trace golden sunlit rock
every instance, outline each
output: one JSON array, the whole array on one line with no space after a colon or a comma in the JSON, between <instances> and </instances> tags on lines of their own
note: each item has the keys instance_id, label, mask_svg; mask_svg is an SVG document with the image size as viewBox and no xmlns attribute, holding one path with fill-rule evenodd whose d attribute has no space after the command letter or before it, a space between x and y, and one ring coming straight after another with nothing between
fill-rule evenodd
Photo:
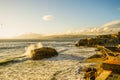
<instances>
[{"instance_id":1,"label":"golden sunlit rock","mask_svg":"<svg viewBox=\"0 0 120 80\"><path fill-rule=\"evenodd\" d=\"M55 49L48 47L41 47L43 48L34 49L31 53L31 58L34 60L40 60L44 58L48 58L58 55L58 53Z\"/></svg>"}]
</instances>

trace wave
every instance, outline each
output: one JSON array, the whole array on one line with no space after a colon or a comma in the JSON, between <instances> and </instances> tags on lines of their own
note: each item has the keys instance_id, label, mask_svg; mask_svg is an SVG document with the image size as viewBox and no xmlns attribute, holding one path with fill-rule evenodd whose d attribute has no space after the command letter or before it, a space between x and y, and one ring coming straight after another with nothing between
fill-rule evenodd
<instances>
[{"instance_id":1,"label":"wave","mask_svg":"<svg viewBox=\"0 0 120 80\"><path fill-rule=\"evenodd\" d=\"M56 50L60 53L61 53L68 50L67 48L63 48Z\"/></svg>"},{"instance_id":2,"label":"wave","mask_svg":"<svg viewBox=\"0 0 120 80\"><path fill-rule=\"evenodd\" d=\"M0 47L0 49L12 49L23 48L25 46L17 46L13 47Z\"/></svg>"},{"instance_id":3,"label":"wave","mask_svg":"<svg viewBox=\"0 0 120 80\"><path fill-rule=\"evenodd\" d=\"M27 47L25 47L25 51L24 55L28 56L32 56L31 55L32 50L43 47L42 43L38 42L40 43L34 44L32 44Z\"/></svg>"}]
</instances>

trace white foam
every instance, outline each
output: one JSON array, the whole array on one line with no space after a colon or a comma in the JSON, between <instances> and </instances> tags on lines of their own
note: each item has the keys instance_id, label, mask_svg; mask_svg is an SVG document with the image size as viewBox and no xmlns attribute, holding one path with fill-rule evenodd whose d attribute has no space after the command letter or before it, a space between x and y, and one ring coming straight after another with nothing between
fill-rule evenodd
<instances>
[{"instance_id":1,"label":"white foam","mask_svg":"<svg viewBox=\"0 0 120 80\"><path fill-rule=\"evenodd\" d=\"M31 56L31 52L35 49L43 47L42 43L38 42L40 43L34 44L32 44L25 48L25 52L24 55L27 56Z\"/></svg>"}]
</instances>

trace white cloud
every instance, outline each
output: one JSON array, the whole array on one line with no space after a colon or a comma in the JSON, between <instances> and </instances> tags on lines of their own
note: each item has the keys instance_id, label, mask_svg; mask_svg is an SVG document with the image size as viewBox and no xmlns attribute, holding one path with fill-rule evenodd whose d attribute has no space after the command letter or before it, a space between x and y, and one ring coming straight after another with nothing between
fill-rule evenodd
<instances>
[{"instance_id":1,"label":"white cloud","mask_svg":"<svg viewBox=\"0 0 120 80\"><path fill-rule=\"evenodd\" d=\"M120 20L116 21L114 21L107 23L102 26L104 28L120 28Z\"/></svg>"},{"instance_id":2,"label":"white cloud","mask_svg":"<svg viewBox=\"0 0 120 80\"><path fill-rule=\"evenodd\" d=\"M106 23L102 26L98 27L90 28L83 30L83 33L88 34L103 34L116 33L120 31L120 20L116 21L113 21Z\"/></svg>"},{"instance_id":3,"label":"white cloud","mask_svg":"<svg viewBox=\"0 0 120 80\"><path fill-rule=\"evenodd\" d=\"M103 25L101 28L104 32L114 33L120 31L120 20L116 21L109 22Z\"/></svg>"},{"instance_id":4,"label":"white cloud","mask_svg":"<svg viewBox=\"0 0 120 80\"><path fill-rule=\"evenodd\" d=\"M116 32L120 31L120 20L116 21L114 21L106 23L102 26L99 27L87 28L83 30L79 31L74 31L70 33L69 31L69 34L107 34L111 33L109 34L114 33L118 33Z\"/></svg>"},{"instance_id":5,"label":"white cloud","mask_svg":"<svg viewBox=\"0 0 120 80\"><path fill-rule=\"evenodd\" d=\"M90 28L83 29L74 31L75 30L66 31L68 32L58 34L58 35L62 34L63 35L86 35L87 34L88 35L93 34L94 35L105 34L109 34L116 33L120 31L120 20L116 21L112 21L104 24L102 26Z\"/></svg>"},{"instance_id":6,"label":"white cloud","mask_svg":"<svg viewBox=\"0 0 120 80\"><path fill-rule=\"evenodd\" d=\"M44 17L43 15L43 20L48 21L50 21L54 19L54 16L52 15L45 15Z\"/></svg>"}]
</instances>

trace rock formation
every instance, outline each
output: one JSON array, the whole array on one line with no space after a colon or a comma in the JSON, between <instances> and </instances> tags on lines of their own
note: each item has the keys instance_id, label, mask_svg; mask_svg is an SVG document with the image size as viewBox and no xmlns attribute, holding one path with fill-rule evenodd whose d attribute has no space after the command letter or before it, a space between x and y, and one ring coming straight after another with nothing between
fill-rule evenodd
<instances>
[{"instance_id":1,"label":"rock formation","mask_svg":"<svg viewBox=\"0 0 120 80\"><path fill-rule=\"evenodd\" d=\"M93 47L97 45L106 46L115 46L119 44L120 42L120 32L117 34L113 34L103 35L99 35L94 38L88 38L79 40L77 44L75 45L78 46L88 46Z\"/></svg>"},{"instance_id":2,"label":"rock formation","mask_svg":"<svg viewBox=\"0 0 120 80\"><path fill-rule=\"evenodd\" d=\"M58 53L55 49L48 47L43 47L41 48L35 49L31 51L31 59L36 60L40 60L44 58L47 58L52 57L58 55Z\"/></svg>"},{"instance_id":3,"label":"rock formation","mask_svg":"<svg viewBox=\"0 0 120 80\"><path fill-rule=\"evenodd\" d=\"M110 70L116 73L120 73L120 61L118 60L107 60L103 62L102 66L104 70Z\"/></svg>"}]
</instances>

